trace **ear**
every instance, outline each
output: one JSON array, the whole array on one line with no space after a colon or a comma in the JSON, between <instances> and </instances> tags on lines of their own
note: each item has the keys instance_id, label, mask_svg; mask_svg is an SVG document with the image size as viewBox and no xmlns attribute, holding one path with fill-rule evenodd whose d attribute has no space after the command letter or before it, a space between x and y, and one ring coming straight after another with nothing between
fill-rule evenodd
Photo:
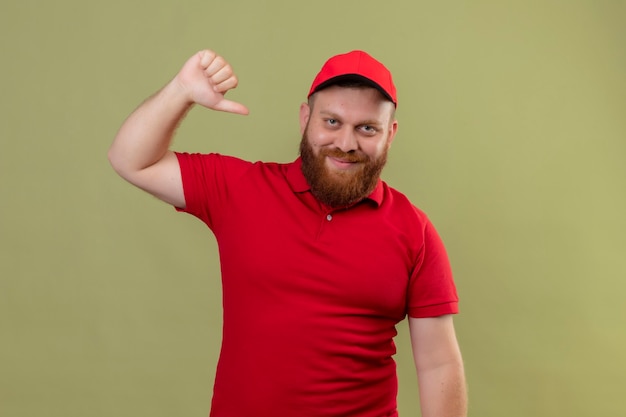
<instances>
[{"instance_id":1,"label":"ear","mask_svg":"<svg viewBox=\"0 0 626 417\"><path fill-rule=\"evenodd\" d=\"M398 127L398 123L396 119L395 118L389 128L389 132L388 130L389 136L387 142L387 148L389 148L394 139L397 132Z\"/></svg>"},{"instance_id":2,"label":"ear","mask_svg":"<svg viewBox=\"0 0 626 417\"><path fill-rule=\"evenodd\" d=\"M307 125L310 115L310 110L311 112L310 106L306 103L302 103L300 107L299 119L300 125L300 134L303 135Z\"/></svg>"}]
</instances>

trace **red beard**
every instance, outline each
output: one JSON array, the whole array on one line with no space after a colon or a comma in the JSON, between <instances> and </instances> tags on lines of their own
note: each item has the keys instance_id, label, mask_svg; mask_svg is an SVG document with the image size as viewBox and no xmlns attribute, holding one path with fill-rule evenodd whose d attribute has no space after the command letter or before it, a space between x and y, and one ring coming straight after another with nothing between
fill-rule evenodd
<instances>
[{"instance_id":1,"label":"red beard","mask_svg":"<svg viewBox=\"0 0 626 417\"><path fill-rule=\"evenodd\" d=\"M373 160L365 154L359 151L346 153L337 148L321 148L316 156L309 142L306 130L300 144L300 154L302 161L302 171L311 189L312 194L321 202L330 207L345 207L361 200L369 195L376 186L387 160L387 150L379 157ZM346 171L331 171L325 166L327 156L339 158L346 161L359 163L358 169Z\"/></svg>"}]
</instances>

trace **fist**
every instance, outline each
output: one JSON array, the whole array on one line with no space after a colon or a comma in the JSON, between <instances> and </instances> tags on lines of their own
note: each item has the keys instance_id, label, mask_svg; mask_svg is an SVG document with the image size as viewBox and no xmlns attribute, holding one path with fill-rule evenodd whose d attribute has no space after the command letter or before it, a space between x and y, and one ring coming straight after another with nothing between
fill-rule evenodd
<instances>
[{"instance_id":1,"label":"fist","mask_svg":"<svg viewBox=\"0 0 626 417\"><path fill-rule=\"evenodd\" d=\"M231 67L224 58L209 50L204 50L197 53L188 60L177 75L175 80L191 102L201 105L210 109L245 115L249 113L247 107L239 103L226 99L225 95L228 91L237 87L238 80Z\"/></svg>"}]
</instances>

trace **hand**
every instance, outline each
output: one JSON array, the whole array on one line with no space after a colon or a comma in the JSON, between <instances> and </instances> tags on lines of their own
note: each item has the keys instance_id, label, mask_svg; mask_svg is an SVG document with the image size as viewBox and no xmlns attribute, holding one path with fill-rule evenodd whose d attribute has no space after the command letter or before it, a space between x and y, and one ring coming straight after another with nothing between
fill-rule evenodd
<instances>
[{"instance_id":1,"label":"hand","mask_svg":"<svg viewBox=\"0 0 626 417\"><path fill-rule=\"evenodd\" d=\"M247 107L239 103L225 99L225 95L229 90L237 87L238 80L231 67L222 57L209 50L204 50L197 53L186 62L174 80L186 95L189 101L201 105L210 109L245 115L249 113Z\"/></svg>"}]
</instances>

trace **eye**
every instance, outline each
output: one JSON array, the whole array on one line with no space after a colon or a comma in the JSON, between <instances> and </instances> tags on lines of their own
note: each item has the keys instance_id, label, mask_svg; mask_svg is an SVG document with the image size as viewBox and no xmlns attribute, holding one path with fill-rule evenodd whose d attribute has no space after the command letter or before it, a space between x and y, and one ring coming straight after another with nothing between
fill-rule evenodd
<instances>
[{"instance_id":1,"label":"eye","mask_svg":"<svg viewBox=\"0 0 626 417\"><path fill-rule=\"evenodd\" d=\"M337 119L330 117L324 119L324 122L327 128L332 129L337 129L341 127L341 122Z\"/></svg>"},{"instance_id":2,"label":"eye","mask_svg":"<svg viewBox=\"0 0 626 417\"><path fill-rule=\"evenodd\" d=\"M373 135L377 133L378 131L374 126L368 125L362 125L361 127L360 125L360 130L369 135Z\"/></svg>"}]
</instances>

